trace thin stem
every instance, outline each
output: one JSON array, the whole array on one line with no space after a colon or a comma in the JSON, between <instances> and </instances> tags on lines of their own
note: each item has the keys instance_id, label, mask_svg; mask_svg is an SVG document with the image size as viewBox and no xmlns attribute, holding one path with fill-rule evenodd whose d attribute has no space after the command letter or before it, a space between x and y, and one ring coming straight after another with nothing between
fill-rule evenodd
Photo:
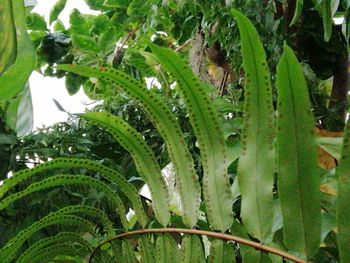
<instances>
[{"instance_id":1,"label":"thin stem","mask_svg":"<svg viewBox=\"0 0 350 263\"><path fill-rule=\"evenodd\" d=\"M145 229L127 232L116 236L104 241L97 246L93 251L89 259L89 263L92 263L92 259L99 248L108 243L112 241L135 235L140 235L150 233L180 233L196 235L203 235L226 240L250 246L258 250L274 254L286 259L290 260L296 263L306 263L306 261L298 258L292 255L278 249L264 245L260 243L249 240L239 237L222 233L206 231L193 229L169 228L163 228L159 229Z\"/></svg>"}]
</instances>

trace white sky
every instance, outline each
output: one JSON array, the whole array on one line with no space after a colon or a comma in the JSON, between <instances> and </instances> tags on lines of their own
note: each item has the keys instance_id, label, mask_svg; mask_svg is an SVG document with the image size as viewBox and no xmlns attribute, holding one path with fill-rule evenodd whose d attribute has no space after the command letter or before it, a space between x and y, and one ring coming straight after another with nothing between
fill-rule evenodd
<instances>
[{"instance_id":1,"label":"white sky","mask_svg":"<svg viewBox=\"0 0 350 263\"><path fill-rule=\"evenodd\" d=\"M33 72L29 80L32 94L34 113L34 129L44 126L48 126L58 122L67 120L68 115L64 112L60 112L55 105L52 99L56 99L63 107L66 111L73 113L83 112L86 108L90 108L94 105L86 106L84 104L93 102L84 94L82 88L78 93L71 97L66 91L64 78L60 79L45 77L45 78L40 74L36 72ZM69 16L73 8L77 8L81 13L87 13L96 14L97 12L89 9L84 0L69 0L65 8L59 17L67 28L69 24ZM50 11L56 2L56 0L37 0L38 3L32 11L45 16L46 21L48 21Z\"/></svg>"}]
</instances>

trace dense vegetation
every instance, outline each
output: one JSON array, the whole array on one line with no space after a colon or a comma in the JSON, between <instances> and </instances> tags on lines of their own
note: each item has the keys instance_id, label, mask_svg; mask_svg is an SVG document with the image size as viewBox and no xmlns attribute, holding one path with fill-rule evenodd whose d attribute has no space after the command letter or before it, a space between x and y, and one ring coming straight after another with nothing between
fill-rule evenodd
<instances>
[{"instance_id":1,"label":"dense vegetation","mask_svg":"<svg viewBox=\"0 0 350 263\"><path fill-rule=\"evenodd\" d=\"M348 76L349 1L157 1L85 0L90 8L101 12L98 16L85 15L74 9L70 17L70 27L66 29L58 17L68 1L58 0L50 14L50 31L43 17L25 8L21 0L6 0L0 4L1 38L5 40L0 45L0 180L0 256L1 262L271 262L350 262L350 210L349 151L350 125L346 124ZM84 114L72 115L70 121L32 133L32 108L28 77L34 69L47 76L65 77L67 91L73 96L82 86L90 98L103 100L103 104ZM340 27L333 24L333 17L345 17ZM149 188L150 198L139 193L145 184Z\"/></svg>"}]
</instances>

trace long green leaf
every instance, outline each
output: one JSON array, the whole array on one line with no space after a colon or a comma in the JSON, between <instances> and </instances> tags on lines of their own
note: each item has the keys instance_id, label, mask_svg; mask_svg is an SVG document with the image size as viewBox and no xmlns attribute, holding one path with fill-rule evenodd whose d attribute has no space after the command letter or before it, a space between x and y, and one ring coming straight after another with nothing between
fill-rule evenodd
<instances>
[{"instance_id":1,"label":"long green leaf","mask_svg":"<svg viewBox=\"0 0 350 263\"><path fill-rule=\"evenodd\" d=\"M229 163L228 158L228 154L224 139L223 130L208 93L207 87L203 85L184 61L173 51L169 49L163 48L150 44L152 51L165 69L167 71L172 74L178 84L188 112L190 121L196 135L201 155L201 161L204 173L203 180L203 193L205 201L207 215L209 222L213 228L223 231L227 230L232 224L233 219L232 210L232 206L233 200L227 170Z\"/></svg>"},{"instance_id":2,"label":"long green leaf","mask_svg":"<svg viewBox=\"0 0 350 263\"><path fill-rule=\"evenodd\" d=\"M145 181L149 188L153 202L152 203L156 218L162 225L166 226L169 222L170 218L169 207L169 199L166 184L162 176L160 168L154 155L150 147L146 143L138 132L127 123L120 118L104 112L91 112L80 115L81 117L96 125L98 125L108 130L121 145L130 152L140 174Z\"/></svg>"},{"instance_id":3,"label":"long green leaf","mask_svg":"<svg viewBox=\"0 0 350 263\"><path fill-rule=\"evenodd\" d=\"M301 66L298 62L297 58L292 50L285 44L283 54L277 68L278 113L277 124L277 153L278 175L278 189L282 211L284 228L283 228L285 244L288 248L297 252L309 259L317 252L320 242L320 234L321 224L320 218L321 214L319 188L320 184L317 166L317 158L316 145L314 131L314 121L310 109L310 104L307 86L303 75Z\"/></svg>"},{"instance_id":4,"label":"long green leaf","mask_svg":"<svg viewBox=\"0 0 350 263\"><path fill-rule=\"evenodd\" d=\"M342 156L340 160L339 165L336 172L338 177L338 192L337 211L338 233L337 238L339 250L340 260L341 263L345 263L350 262L350 252L349 248L350 240L350 222L349 218L350 212L350 159L349 161L350 153L350 124L349 120L346 126L344 135L342 151Z\"/></svg>"},{"instance_id":5,"label":"long green leaf","mask_svg":"<svg viewBox=\"0 0 350 263\"><path fill-rule=\"evenodd\" d=\"M25 17L24 1L18 0L12 0L12 11L15 25L16 29L17 43L17 54L15 62L1 75L0 80L0 101L8 100L16 96L24 87L34 67L35 63L35 51L32 44L31 40L27 32L26 26Z\"/></svg>"},{"instance_id":6,"label":"long green leaf","mask_svg":"<svg viewBox=\"0 0 350 263\"><path fill-rule=\"evenodd\" d=\"M112 84L112 88L116 86L124 90L128 96L136 100L143 108L150 118L165 141L171 162L173 163L176 173L176 185L179 191L181 204L183 212L182 219L185 224L192 227L196 224L198 216L200 201L200 188L197 176L194 167L193 159L189 151L177 119L171 112L166 104L160 96L151 92L139 82L122 72L111 68L92 68L74 65L59 65L58 68L64 70L88 77L95 77Z\"/></svg>"},{"instance_id":7,"label":"long green leaf","mask_svg":"<svg viewBox=\"0 0 350 263\"><path fill-rule=\"evenodd\" d=\"M275 152L273 143L274 135L274 113L272 101L272 90L269 71L266 61L266 55L258 34L252 23L244 15L233 9L233 14L236 18L241 38L241 45L244 69L245 71L245 109L244 124L242 132L242 150L238 167L238 180L242 198L241 211L241 215L244 226L251 235L265 243L269 243L272 237L273 201L272 191L275 168Z\"/></svg>"},{"instance_id":8,"label":"long green leaf","mask_svg":"<svg viewBox=\"0 0 350 263\"><path fill-rule=\"evenodd\" d=\"M15 61L16 55L16 33L12 13L12 7L11 0L3 0L0 6L0 22L1 26L0 31L0 76L1 76L4 71Z\"/></svg>"}]
</instances>

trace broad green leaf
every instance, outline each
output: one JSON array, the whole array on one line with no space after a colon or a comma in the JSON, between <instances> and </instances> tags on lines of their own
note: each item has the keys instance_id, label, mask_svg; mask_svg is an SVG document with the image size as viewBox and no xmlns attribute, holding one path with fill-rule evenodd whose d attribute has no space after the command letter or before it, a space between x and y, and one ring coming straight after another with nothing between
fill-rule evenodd
<instances>
[{"instance_id":1,"label":"broad green leaf","mask_svg":"<svg viewBox=\"0 0 350 263\"><path fill-rule=\"evenodd\" d=\"M137 169L149 188L152 199L152 205L157 219L164 227L168 224L170 219L168 193L166 185L159 166L151 149L146 143L138 132L127 123L120 118L104 112L91 112L80 115L80 116L93 124L98 125L110 132L113 136L124 148L130 152L136 165Z\"/></svg>"},{"instance_id":2,"label":"broad green leaf","mask_svg":"<svg viewBox=\"0 0 350 263\"><path fill-rule=\"evenodd\" d=\"M232 225L233 218L232 211L232 196L229 179L227 172L228 165L230 164L224 138L223 129L208 92L208 87L203 84L195 75L186 63L173 51L169 49L163 48L150 44L152 51L165 69L167 71L173 75L177 82L188 112L190 121L195 133L201 154L201 161L204 173L203 178L203 192L206 208L207 215L209 222L214 229L225 231Z\"/></svg>"},{"instance_id":3,"label":"broad green leaf","mask_svg":"<svg viewBox=\"0 0 350 263\"><path fill-rule=\"evenodd\" d=\"M70 15L70 20L69 18L70 24L70 30L72 30L72 33L76 33L77 34L86 36L90 36L90 31L91 25L87 15L84 15L79 12L79 10L75 9L74 8L72 12Z\"/></svg>"},{"instance_id":4,"label":"broad green leaf","mask_svg":"<svg viewBox=\"0 0 350 263\"><path fill-rule=\"evenodd\" d=\"M17 54L15 62L0 76L0 101L8 100L16 96L20 92L22 91L34 67L35 63L35 51L29 36L27 32L25 18L25 12L23 2L24 1L12 0L12 10L16 30L17 42ZM11 4L8 1L7 4Z\"/></svg>"},{"instance_id":5,"label":"broad green leaf","mask_svg":"<svg viewBox=\"0 0 350 263\"><path fill-rule=\"evenodd\" d=\"M284 48L284 52L277 67L277 89L278 93L277 144L278 186L278 190L282 211L284 225L283 229L285 244L289 249L297 252L309 260L318 250L320 242L321 221L320 192L319 194L320 181L317 166L317 152L314 131L314 122L311 110L307 86L303 74L301 66L292 50L285 43Z\"/></svg>"},{"instance_id":6,"label":"broad green leaf","mask_svg":"<svg viewBox=\"0 0 350 263\"><path fill-rule=\"evenodd\" d=\"M18 136L23 136L31 132L33 127L34 119L33 107L31 93L29 85L27 83L24 89L21 93L19 97L20 99L17 111L16 126L16 131Z\"/></svg>"},{"instance_id":7,"label":"broad green leaf","mask_svg":"<svg viewBox=\"0 0 350 263\"><path fill-rule=\"evenodd\" d=\"M293 18L290 24L290 26L293 26L297 22L301 15L302 14L303 4L304 1L302 0L296 0L296 6Z\"/></svg>"},{"instance_id":8,"label":"broad green leaf","mask_svg":"<svg viewBox=\"0 0 350 263\"><path fill-rule=\"evenodd\" d=\"M264 243L268 243L272 240L273 203L272 192L275 168L275 151L273 142L275 134L274 129L274 113L272 101L272 89L270 79L270 75L266 61L266 56L259 35L251 22L246 17L236 10L232 10L233 14L237 20L239 31L240 29L243 63L245 74L245 108L244 123L242 133L242 149L237 171L238 175L238 181L242 198L241 215L244 226L250 234Z\"/></svg>"},{"instance_id":9,"label":"broad green leaf","mask_svg":"<svg viewBox=\"0 0 350 263\"><path fill-rule=\"evenodd\" d=\"M111 26L111 27L104 31L100 36L98 40L98 44L100 49L104 51L106 53L110 52L110 50L114 50L115 46L115 44L122 34L122 32L117 30L115 27Z\"/></svg>"},{"instance_id":10,"label":"broad green leaf","mask_svg":"<svg viewBox=\"0 0 350 263\"><path fill-rule=\"evenodd\" d=\"M99 47L96 41L92 38L88 36L72 33L71 37L72 39L72 43L74 47L81 50L89 53L94 52L96 53L100 51Z\"/></svg>"},{"instance_id":11,"label":"broad green leaf","mask_svg":"<svg viewBox=\"0 0 350 263\"><path fill-rule=\"evenodd\" d=\"M58 17L65 7L67 2L67 0L57 0L56 4L53 7L50 12L49 21L50 26Z\"/></svg>"},{"instance_id":12,"label":"broad green leaf","mask_svg":"<svg viewBox=\"0 0 350 263\"><path fill-rule=\"evenodd\" d=\"M92 30L93 34L99 35L103 33L105 31L110 27L112 26L110 21L109 20L108 16L104 14L99 14L94 18Z\"/></svg>"},{"instance_id":13,"label":"broad green leaf","mask_svg":"<svg viewBox=\"0 0 350 263\"><path fill-rule=\"evenodd\" d=\"M350 122L348 121L346 126L344 135L342 151L342 156L339 162L339 165L336 171L338 178L338 192L337 213L338 231L337 240L339 249L340 259L340 263L345 263L350 262L350 252L349 248L350 240L350 222L349 218L350 212L350 154Z\"/></svg>"},{"instance_id":14,"label":"broad green leaf","mask_svg":"<svg viewBox=\"0 0 350 263\"><path fill-rule=\"evenodd\" d=\"M3 0L1 5L0 12L0 25L1 23L0 32L0 76L1 76L4 71L15 61L16 55L16 32L12 15L11 0Z\"/></svg>"},{"instance_id":15,"label":"broad green leaf","mask_svg":"<svg viewBox=\"0 0 350 263\"><path fill-rule=\"evenodd\" d=\"M40 14L34 13L29 13L31 14L27 15L26 20L27 28L30 30L35 30L48 31L44 17L39 15Z\"/></svg>"},{"instance_id":16,"label":"broad green leaf","mask_svg":"<svg viewBox=\"0 0 350 263\"><path fill-rule=\"evenodd\" d=\"M92 68L75 65L58 65L58 69L64 70L88 77L98 78L110 84L112 90L116 86L124 91L131 98L136 100L143 108L165 141L171 162L173 163L176 173L176 185L180 195L180 199L182 207L182 219L185 224L191 227L195 225L197 221L200 202L200 188L197 176L194 167L193 159L185 142L183 133L176 117L172 114L163 98L152 92L139 82L122 72L111 68Z\"/></svg>"}]
</instances>

